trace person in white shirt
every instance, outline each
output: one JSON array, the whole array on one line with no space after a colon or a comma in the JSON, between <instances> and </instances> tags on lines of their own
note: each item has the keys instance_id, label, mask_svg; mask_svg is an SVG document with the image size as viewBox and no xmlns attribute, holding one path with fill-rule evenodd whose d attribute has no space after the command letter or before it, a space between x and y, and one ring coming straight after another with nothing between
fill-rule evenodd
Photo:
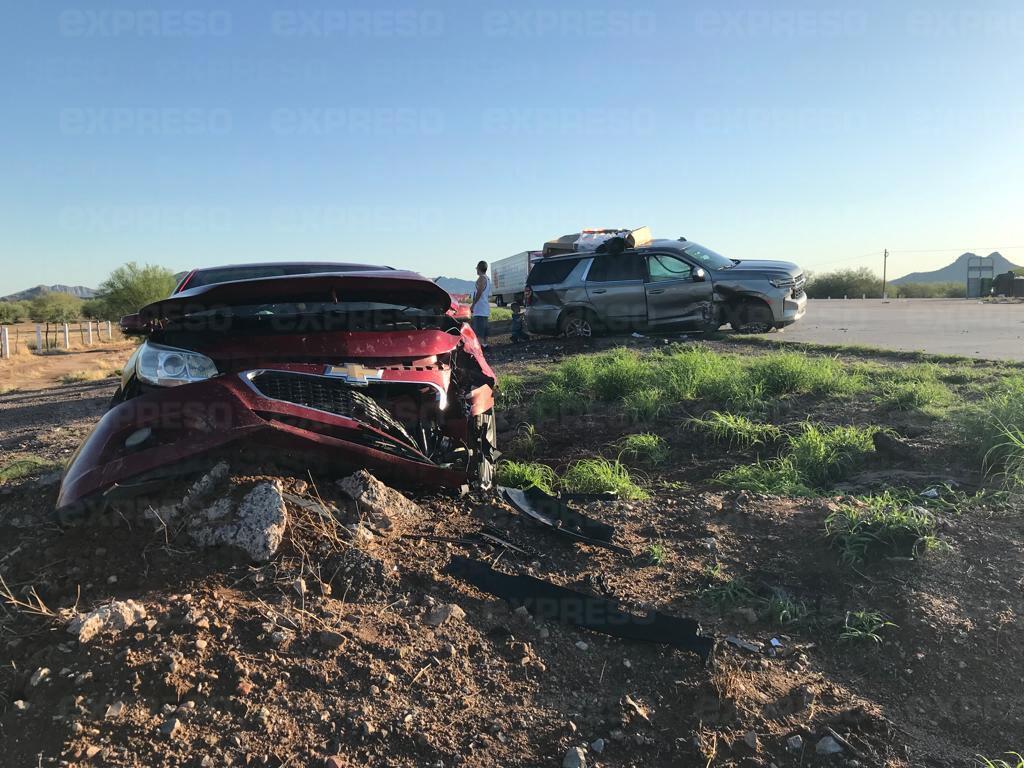
<instances>
[{"instance_id":1,"label":"person in white shirt","mask_svg":"<svg viewBox=\"0 0 1024 768\"><path fill-rule=\"evenodd\" d=\"M491 284L487 275L488 265L486 261L480 261L477 266L478 277L475 286L471 309L472 317L472 327L484 349L488 346L490 307Z\"/></svg>"}]
</instances>

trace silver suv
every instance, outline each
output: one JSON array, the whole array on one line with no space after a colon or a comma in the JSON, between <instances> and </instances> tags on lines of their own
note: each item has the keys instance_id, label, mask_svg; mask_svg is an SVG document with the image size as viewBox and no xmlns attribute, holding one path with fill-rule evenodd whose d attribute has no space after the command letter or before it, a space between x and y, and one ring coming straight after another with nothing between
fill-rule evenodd
<instances>
[{"instance_id":1,"label":"silver suv","mask_svg":"<svg viewBox=\"0 0 1024 768\"><path fill-rule=\"evenodd\" d=\"M731 260L695 242L680 240L657 240L618 253L582 252L547 258L536 264L528 276L526 294L526 318L528 330L536 334L587 336L600 331L615 333L632 330L671 328L713 331L727 323L737 330L764 331L794 323L806 313L803 273L797 265L781 261Z\"/></svg>"}]
</instances>

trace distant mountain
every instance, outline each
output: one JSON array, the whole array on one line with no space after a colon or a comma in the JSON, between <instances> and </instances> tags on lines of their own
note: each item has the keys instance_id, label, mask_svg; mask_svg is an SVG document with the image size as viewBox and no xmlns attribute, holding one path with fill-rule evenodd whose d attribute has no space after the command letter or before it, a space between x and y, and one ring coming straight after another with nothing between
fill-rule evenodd
<instances>
[{"instance_id":1,"label":"distant mountain","mask_svg":"<svg viewBox=\"0 0 1024 768\"><path fill-rule=\"evenodd\" d=\"M97 294L97 290L81 286L68 286L59 284L49 286L41 285L6 296L0 297L0 301L5 300L16 301L31 300L43 293L49 292L54 293L63 293L83 299L94 298Z\"/></svg>"},{"instance_id":2,"label":"distant mountain","mask_svg":"<svg viewBox=\"0 0 1024 768\"><path fill-rule=\"evenodd\" d=\"M966 283L968 268L968 261L977 255L972 253L964 253L949 265L943 268L929 272L915 272L891 281L895 285L910 283L918 284L951 282ZM1004 273L1018 268L999 253L994 251L989 257L993 260L996 275Z\"/></svg>"},{"instance_id":3,"label":"distant mountain","mask_svg":"<svg viewBox=\"0 0 1024 768\"><path fill-rule=\"evenodd\" d=\"M474 292L475 284L473 281L448 277L440 276L434 278L434 282L451 294L461 295Z\"/></svg>"}]
</instances>

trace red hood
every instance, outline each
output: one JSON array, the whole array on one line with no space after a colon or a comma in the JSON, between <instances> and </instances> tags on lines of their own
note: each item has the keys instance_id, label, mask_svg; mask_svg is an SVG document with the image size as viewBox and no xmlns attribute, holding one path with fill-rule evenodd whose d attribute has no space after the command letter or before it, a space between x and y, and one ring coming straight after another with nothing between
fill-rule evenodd
<instances>
[{"instance_id":1,"label":"red hood","mask_svg":"<svg viewBox=\"0 0 1024 768\"><path fill-rule=\"evenodd\" d=\"M172 319L193 312L218 307L291 301L320 301L351 300L401 303L443 314L451 310L452 302L450 295L435 283L413 272L388 270L363 272L325 273L254 279L208 285L182 291L169 298L147 305L138 314L146 321Z\"/></svg>"}]
</instances>

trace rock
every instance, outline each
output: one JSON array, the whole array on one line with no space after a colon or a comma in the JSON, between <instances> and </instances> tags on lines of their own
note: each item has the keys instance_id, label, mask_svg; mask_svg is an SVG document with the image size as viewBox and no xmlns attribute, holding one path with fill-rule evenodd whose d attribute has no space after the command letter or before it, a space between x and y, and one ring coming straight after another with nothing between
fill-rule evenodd
<instances>
[{"instance_id":1,"label":"rock","mask_svg":"<svg viewBox=\"0 0 1024 768\"><path fill-rule=\"evenodd\" d=\"M582 651L587 651L589 647L585 641L580 640L575 643L576 648Z\"/></svg>"},{"instance_id":2,"label":"rock","mask_svg":"<svg viewBox=\"0 0 1024 768\"><path fill-rule=\"evenodd\" d=\"M31 677L29 682L31 687L36 687L43 681L49 678L50 674L50 670L44 667L36 670Z\"/></svg>"},{"instance_id":3,"label":"rock","mask_svg":"<svg viewBox=\"0 0 1024 768\"><path fill-rule=\"evenodd\" d=\"M440 658L450 659L456 657L456 650L455 646L451 643L446 643L440 648L439 652Z\"/></svg>"},{"instance_id":4,"label":"rock","mask_svg":"<svg viewBox=\"0 0 1024 768\"><path fill-rule=\"evenodd\" d=\"M757 623L758 619L758 615L754 609L749 607L742 607L734 610L734 614L748 623L753 624Z\"/></svg>"},{"instance_id":5,"label":"rock","mask_svg":"<svg viewBox=\"0 0 1024 768\"><path fill-rule=\"evenodd\" d=\"M758 738L756 733L752 731L749 731L744 735L743 740L744 744L753 752L757 752L758 748Z\"/></svg>"},{"instance_id":6,"label":"rock","mask_svg":"<svg viewBox=\"0 0 1024 768\"><path fill-rule=\"evenodd\" d=\"M183 727L180 720L176 717L171 717L162 724L160 728L161 735L169 739L174 739L181 735Z\"/></svg>"},{"instance_id":7,"label":"rock","mask_svg":"<svg viewBox=\"0 0 1024 768\"><path fill-rule=\"evenodd\" d=\"M345 643L346 639L344 635L340 633L332 631L322 631L318 637L320 645L325 648L333 650L341 648Z\"/></svg>"},{"instance_id":8,"label":"rock","mask_svg":"<svg viewBox=\"0 0 1024 768\"><path fill-rule=\"evenodd\" d=\"M650 715L649 710L627 694L623 698L622 702L623 706L626 710L646 723L650 724Z\"/></svg>"},{"instance_id":9,"label":"rock","mask_svg":"<svg viewBox=\"0 0 1024 768\"><path fill-rule=\"evenodd\" d=\"M125 630L136 622L146 618L146 610L144 606L132 600L125 601L115 601L108 605L102 606L87 614L80 614L73 619L68 626L68 632L77 635L80 643L88 643L98 635L103 634L112 634Z\"/></svg>"},{"instance_id":10,"label":"rock","mask_svg":"<svg viewBox=\"0 0 1024 768\"><path fill-rule=\"evenodd\" d=\"M227 462L221 461L190 487L182 501L182 507L187 511L196 510L226 484L230 472L230 468Z\"/></svg>"},{"instance_id":11,"label":"rock","mask_svg":"<svg viewBox=\"0 0 1024 768\"><path fill-rule=\"evenodd\" d=\"M366 470L361 470L337 483L344 493L357 502L360 512L369 517L369 521L379 530L390 531L394 526L399 526L403 518L419 518L423 516L423 511L417 504L400 493L381 482Z\"/></svg>"},{"instance_id":12,"label":"rock","mask_svg":"<svg viewBox=\"0 0 1024 768\"><path fill-rule=\"evenodd\" d=\"M909 459L913 459L918 455L918 451L911 445L899 437L889 432L883 431L878 431L872 436L872 441L877 452L888 455L894 458Z\"/></svg>"},{"instance_id":13,"label":"rock","mask_svg":"<svg viewBox=\"0 0 1024 768\"><path fill-rule=\"evenodd\" d=\"M14 708L18 711L22 712L26 711L30 708L30 704L23 700L16 700L13 704Z\"/></svg>"},{"instance_id":14,"label":"rock","mask_svg":"<svg viewBox=\"0 0 1024 768\"><path fill-rule=\"evenodd\" d=\"M580 747L571 747L566 753L562 762L562 768L586 768L586 753L584 749Z\"/></svg>"},{"instance_id":15,"label":"rock","mask_svg":"<svg viewBox=\"0 0 1024 768\"><path fill-rule=\"evenodd\" d=\"M439 627L453 619L457 620L461 620L465 618L465 612L458 606L454 604L442 604L429 612L423 620L423 623L432 627Z\"/></svg>"},{"instance_id":16,"label":"rock","mask_svg":"<svg viewBox=\"0 0 1024 768\"><path fill-rule=\"evenodd\" d=\"M195 642L195 648L198 650L203 650L207 648L208 642L202 638L198 638Z\"/></svg>"},{"instance_id":17,"label":"rock","mask_svg":"<svg viewBox=\"0 0 1024 768\"><path fill-rule=\"evenodd\" d=\"M548 639L550 636L550 630L546 627L540 627L538 634L541 639Z\"/></svg>"},{"instance_id":18,"label":"rock","mask_svg":"<svg viewBox=\"0 0 1024 768\"><path fill-rule=\"evenodd\" d=\"M600 754L604 751L606 744L605 740L602 738L598 738L590 744L590 749L596 754Z\"/></svg>"},{"instance_id":19,"label":"rock","mask_svg":"<svg viewBox=\"0 0 1024 768\"><path fill-rule=\"evenodd\" d=\"M199 547L229 546L244 551L253 562L266 562L276 553L283 540L288 518L280 480L257 483L234 509L230 499L222 498L213 506L195 513L189 523L189 533L194 543Z\"/></svg>"},{"instance_id":20,"label":"rock","mask_svg":"<svg viewBox=\"0 0 1024 768\"><path fill-rule=\"evenodd\" d=\"M831 755L841 753L843 750L842 746L831 736L825 736L817 742L815 750L818 755Z\"/></svg>"},{"instance_id":21,"label":"rock","mask_svg":"<svg viewBox=\"0 0 1024 768\"><path fill-rule=\"evenodd\" d=\"M348 762L342 756L330 756L325 759L324 768L349 768Z\"/></svg>"},{"instance_id":22,"label":"rock","mask_svg":"<svg viewBox=\"0 0 1024 768\"><path fill-rule=\"evenodd\" d=\"M109 705L106 710L104 715L105 719L116 719L120 717L126 707L123 702L119 700Z\"/></svg>"},{"instance_id":23,"label":"rock","mask_svg":"<svg viewBox=\"0 0 1024 768\"><path fill-rule=\"evenodd\" d=\"M800 752L803 748L803 738L799 735L795 735L786 739L786 745L787 749L794 752Z\"/></svg>"}]
</instances>

